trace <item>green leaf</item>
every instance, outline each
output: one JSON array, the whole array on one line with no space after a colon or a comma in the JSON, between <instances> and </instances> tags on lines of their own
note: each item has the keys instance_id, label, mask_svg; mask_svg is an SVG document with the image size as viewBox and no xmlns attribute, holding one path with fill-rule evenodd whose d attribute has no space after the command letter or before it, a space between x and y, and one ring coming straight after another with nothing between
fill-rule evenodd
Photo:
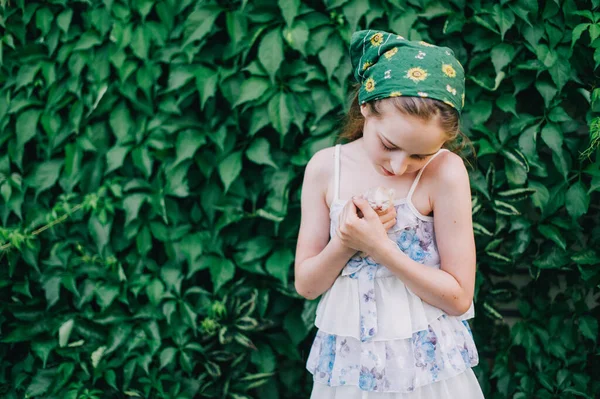
<instances>
[{"instance_id":1,"label":"green leaf","mask_svg":"<svg viewBox=\"0 0 600 399\"><path fill-rule=\"evenodd\" d=\"M541 134L543 141L556 153L561 153L562 149L563 140L563 136L562 132L557 125L552 123L548 123L543 127Z\"/></svg>"},{"instance_id":2,"label":"green leaf","mask_svg":"<svg viewBox=\"0 0 600 399\"><path fill-rule=\"evenodd\" d=\"M164 285L160 279L154 278L150 284L146 288L146 293L149 299L153 306L157 306L161 301L164 295Z\"/></svg>"},{"instance_id":3,"label":"green leaf","mask_svg":"<svg viewBox=\"0 0 600 399\"><path fill-rule=\"evenodd\" d=\"M587 338L593 340L596 344L598 333L598 321L592 316L584 315L579 318L579 331Z\"/></svg>"},{"instance_id":4,"label":"green leaf","mask_svg":"<svg viewBox=\"0 0 600 399\"><path fill-rule=\"evenodd\" d=\"M102 39L93 31L88 31L83 33L73 49L73 51L86 50L97 45L102 44Z\"/></svg>"},{"instance_id":5,"label":"green leaf","mask_svg":"<svg viewBox=\"0 0 600 399\"><path fill-rule=\"evenodd\" d=\"M23 149L26 143L32 139L36 134L36 128L41 114L41 110L35 109L30 109L20 114L17 118L16 127L17 141L17 145L19 149Z\"/></svg>"},{"instance_id":6,"label":"green leaf","mask_svg":"<svg viewBox=\"0 0 600 399\"><path fill-rule=\"evenodd\" d=\"M506 43L502 43L493 47L491 51L491 59L497 75L505 66L510 64L514 57L515 53L515 48L511 45Z\"/></svg>"},{"instance_id":7,"label":"green leaf","mask_svg":"<svg viewBox=\"0 0 600 399\"><path fill-rule=\"evenodd\" d=\"M287 99L287 94L284 92L279 92L272 97L268 104L268 114L272 125L280 134L282 138L287 134L291 123L291 111Z\"/></svg>"},{"instance_id":8,"label":"green leaf","mask_svg":"<svg viewBox=\"0 0 600 399\"><path fill-rule=\"evenodd\" d=\"M266 34L261 41L258 50L258 58L269 75L272 82L275 82L275 76L279 69L284 57L282 34L281 30L277 29L273 29Z\"/></svg>"},{"instance_id":9,"label":"green leaf","mask_svg":"<svg viewBox=\"0 0 600 399\"><path fill-rule=\"evenodd\" d=\"M366 15L368 11L372 8L368 0L352 0L344 5L342 9L350 28L351 33L352 32L356 31L358 23L361 18Z\"/></svg>"},{"instance_id":10,"label":"green leaf","mask_svg":"<svg viewBox=\"0 0 600 399\"><path fill-rule=\"evenodd\" d=\"M254 140L249 147L246 152L246 156L254 163L259 164L269 165L278 170L278 167L273 161L271 157L270 145L267 139L260 137Z\"/></svg>"},{"instance_id":11,"label":"green leaf","mask_svg":"<svg viewBox=\"0 0 600 399\"><path fill-rule=\"evenodd\" d=\"M214 23L221 11L221 9L217 7L207 7L196 10L190 14L184 25L184 42L182 47L186 47L192 42L203 39L214 27Z\"/></svg>"},{"instance_id":12,"label":"green leaf","mask_svg":"<svg viewBox=\"0 0 600 399\"><path fill-rule=\"evenodd\" d=\"M217 87L219 76L218 72L208 68L203 67L199 67L195 72L196 80L196 85L198 92L200 96L200 103L201 109L204 109L207 100L215 95Z\"/></svg>"},{"instance_id":13,"label":"green leaf","mask_svg":"<svg viewBox=\"0 0 600 399\"><path fill-rule=\"evenodd\" d=\"M106 154L107 166L105 171L105 175L116 169L120 168L123 164L125 159L131 148L131 147L127 146L123 146L117 145L109 150Z\"/></svg>"},{"instance_id":14,"label":"green leaf","mask_svg":"<svg viewBox=\"0 0 600 399\"><path fill-rule=\"evenodd\" d=\"M346 50L341 40L337 34L333 34L328 38L325 46L321 50L318 55L319 59L321 63L325 68L327 75L328 79L331 79L332 75L346 53Z\"/></svg>"},{"instance_id":15,"label":"green leaf","mask_svg":"<svg viewBox=\"0 0 600 399\"><path fill-rule=\"evenodd\" d=\"M288 283L288 277L290 266L294 260L294 256L292 252L288 249L277 249L267 260L265 266L267 272L278 279L282 282L285 287Z\"/></svg>"},{"instance_id":16,"label":"green leaf","mask_svg":"<svg viewBox=\"0 0 600 399\"><path fill-rule=\"evenodd\" d=\"M100 346L92 353L90 357L92 364L92 368L97 368L103 356L106 349L106 346Z\"/></svg>"},{"instance_id":17,"label":"green leaf","mask_svg":"<svg viewBox=\"0 0 600 399\"><path fill-rule=\"evenodd\" d=\"M590 199L589 195L587 191L582 183L578 181L569 188L566 194L566 209L569 214L573 219L577 219L581 216L587 213L589 207Z\"/></svg>"},{"instance_id":18,"label":"green leaf","mask_svg":"<svg viewBox=\"0 0 600 399\"><path fill-rule=\"evenodd\" d=\"M206 260L209 264L210 272L213 285L213 292L218 292L223 285L232 280L235 274L235 266L230 260L213 256L209 256Z\"/></svg>"},{"instance_id":19,"label":"green leaf","mask_svg":"<svg viewBox=\"0 0 600 399\"><path fill-rule=\"evenodd\" d=\"M555 86L548 82L541 80L536 80L535 85L536 88L541 95L544 100L545 105L546 109L550 107L550 103L555 96L558 92Z\"/></svg>"},{"instance_id":20,"label":"green leaf","mask_svg":"<svg viewBox=\"0 0 600 399\"><path fill-rule=\"evenodd\" d=\"M41 359L43 363L43 367L46 368L47 361L50 353L56 346L55 341L51 340L47 340L43 341L36 341L31 344L31 348L34 353Z\"/></svg>"},{"instance_id":21,"label":"green leaf","mask_svg":"<svg viewBox=\"0 0 600 399\"><path fill-rule=\"evenodd\" d=\"M139 26L134 30L131 41L130 46L134 54L139 58L143 60L147 60L150 46L150 32L145 29L143 25Z\"/></svg>"},{"instance_id":22,"label":"green leaf","mask_svg":"<svg viewBox=\"0 0 600 399\"><path fill-rule=\"evenodd\" d=\"M125 212L125 226L138 218L139 211L144 202L150 199L149 194L141 193L134 193L127 196L123 201L123 209Z\"/></svg>"},{"instance_id":23,"label":"green leaf","mask_svg":"<svg viewBox=\"0 0 600 399\"><path fill-rule=\"evenodd\" d=\"M39 369L35 375L32 379L30 384L29 384L25 393L25 398L31 398L38 397L46 393L54 381L56 373L55 369L53 370L47 370Z\"/></svg>"},{"instance_id":24,"label":"green leaf","mask_svg":"<svg viewBox=\"0 0 600 399\"><path fill-rule=\"evenodd\" d=\"M114 109L111 113L109 119L109 123L117 139L117 143L124 144L132 141L133 137L130 137L130 133L132 129L133 125L132 117L128 108L125 102L121 101Z\"/></svg>"},{"instance_id":25,"label":"green leaf","mask_svg":"<svg viewBox=\"0 0 600 399\"><path fill-rule=\"evenodd\" d=\"M58 15L56 19L58 27L65 33L67 33L72 19L73 11L71 8L67 8Z\"/></svg>"},{"instance_id":26,"label":"green leaf","mask_svg":"<svg viewBox=\"0 0 600 399\"><path fill-rule=\"evenodd\" d=\"M566 84L570 80L571 72L571 65L568 60L563 58L559 58L548 71L552 79L556 86L558 91L561 91Z\"/></svg>"},{"instance_id":27,"label":"green leaf","mask_svg":"<svg viewBox=\"0 0 600 399\"><path fill-rule=\"evenodd\" d=\"M162 350L160 356L160 369L161 369L170 364L174 361L176 353L177 353L177 349L172 347L169 347Z\"/></svg>"},{"instance_id":28,"label":"green leaf","mask_svg":"<svg viewBox=\"0 0 600 399\"><path fill-rule=\"evenodd\" d=\"M546 238L551 240L557 244L561 248L566 251L566 243L565 239L563 235L559 229L553 226L549 225L538 225L538 231Z\"/></svg>"},{"instance_id":29,"label":"green leaf","mask_svg":"<svg viewBox=\"0 0 600 399\"><path fill-rule=\"evenodd\" d=\"M63 323L59 329L59 346L61 347L65 347L68 343L74 324L74 319L70 319Z\"/></svg>"},{"instance_id":30,"label":"green leaf","mask_svg":"<svg viewBox=\"0 0 600 399\"><path fill-rule=\"evenodd\" d=\"M177 156L174 165L176 165L185 160L192 158L200 147L206 143L206 138L204 134L198 131L190 129L186 129L185 131L181 132L177 135L176 150Z\"/></svg>"},{"instance_id":31,"label":"green leaf","mask_svg":"<svg viewBox=\"0 0 600 399\"><path fill-rule=\"evenodd\" d=\"M35 166L32 174L26 178L27 184L30 187L35 187L36 197L42 192L53 186L58 180L64 161L62 160L53 160L40 163Z\"/></svg>"},{"instance_id":32,"label":"green leaf","mask_svg":"<svg viewBox=\"0 0 600 399\"><path fill-rule=\"evenodd\" d=\"M590 250L583 251L575 254L570 257L574 262L578 264L589 265L595 265L600 263L600 256L592 249L588 249Z\"/></svg>"},{"instance_id":33,"label":"green leaf","mask_svg":"<svg viewBox=\"0 0 600 399\"><path fill-rule=\"evenodd\" d=\"M305 57L307 56L306 49L306 44L309 38L309 30L308 26L305 22L301 21L296 21L291 28L288 27L284 28L283 35L287 43L294 49L298 51Z\"/></svg>"},{"instance_id":34,"label":"green leaf","mask_svg":"<svg viewBox=\"0 0 600 399\"><path fill-rule=\"evenodd\" d=\"M240 91L241 91L240 95L236 101L232 106L236 107L243 103L257 99L260 97L269 89L270 85L269 80L252 76L243 82Z\"/></svg>"},{"instance_id":35,"label":"green leaf","mask_svg":"<svg viewBox=\"0 0 600 399\"><path fill-rule=\"evenodd\" d=\"M512 205L508 203L502 201L496 200L494 200L494 209L497 213L505 215L520 215L520 212Z\"/></svg>"},{"instance_id":36,"label":"green leaf","mask_svg":"<svg viewBox=\"0 0 600 399\"><path fill-rule=\"evenodd\" d=\"M242 151L235 151L227 156L224 160L220 162L218 168L220 177L224 185L224 192L227 192L231 184L239 175L242 169Z\"/></svg>"},{"instance_id":37,"label":"green leaf","mask_svg":"<svg viewBox=\"0 0 600 399\"><path fill-rule=\"evenodd\" d=\"M298 14L300 6L300 0L278 0L278 4L282 12L282 14L286 22L287 26L292 26L294 19Z\"/></svg>"}]
</instances>

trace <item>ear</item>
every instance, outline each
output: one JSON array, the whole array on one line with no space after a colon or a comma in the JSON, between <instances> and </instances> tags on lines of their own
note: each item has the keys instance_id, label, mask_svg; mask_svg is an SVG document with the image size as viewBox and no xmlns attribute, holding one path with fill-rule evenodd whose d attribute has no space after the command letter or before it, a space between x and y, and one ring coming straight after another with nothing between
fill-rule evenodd
<instances>
[{"instance_id":1,"label":"ear","mask_svg":"<svg viewBox=\"0 0 600 399\"><path fill-rule=\"evenodd\" d=\"M369 112L366 104L361 104L360 107L361 114L362 114L366 119L369 114Z\"/></svg>"}]
</instances>

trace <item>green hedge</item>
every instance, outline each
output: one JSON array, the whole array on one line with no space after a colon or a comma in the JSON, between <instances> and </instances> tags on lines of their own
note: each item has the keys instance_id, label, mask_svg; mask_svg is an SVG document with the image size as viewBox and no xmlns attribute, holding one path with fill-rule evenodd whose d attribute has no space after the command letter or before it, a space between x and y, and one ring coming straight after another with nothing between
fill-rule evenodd
<instances>
[{"instance_id":1,"label":"green hedge","mask_svg":"<svg viewBox=\"0 0 600 399\"><path fill-rule=\"evenodd\" d=\"M600 155L596 148L600 138L600 78L600 1L507 1L279 0L245 1L139 0L0 0L0 246L0 395L7 398L193 398L308 398L312 379L304 367L312 339L316 301L305 301L294 292L292 267L300 216L299 200L304 167L314 152L334 142L351 87L348 39L356 28L374 27L453 48L467 71L467 92L463 126L479 153L471 171L478 268L473 329L480 353L480 365L474 369L488 398L593 398L600 390L598 337ZM512 328L503 321L502 305L516 300L521 318ZM524 273L531 278L525 289L517 290L513 278Z\"/></svg>"}]
</instances>

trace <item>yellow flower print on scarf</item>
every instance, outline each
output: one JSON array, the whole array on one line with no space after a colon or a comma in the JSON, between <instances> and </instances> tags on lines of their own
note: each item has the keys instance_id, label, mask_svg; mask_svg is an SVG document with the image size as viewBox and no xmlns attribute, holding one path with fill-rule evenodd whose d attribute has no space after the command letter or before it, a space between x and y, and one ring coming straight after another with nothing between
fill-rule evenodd
<instances>
[{"instance_id":1,"label":"yellow flower print on scarf","mask_svg":"<svg viewBox=\"0 0 600 399\"><path fill-rule=\"evenodd\" d=\"M423 69L419 67L413 67L407 71L407 75L405 77L410 79L417 83L426 79L428 75L426 70Z\"/></svg>"},{"instance_id":2,"label":"yellow flower print on scarf","mask_svg":"<svg viewBox=\"0 0 600 399\"><path fill-rule=\"evenodd\" d=\"M402 96L402 93L399 91L394 91L389 94L389 97L397 97Z\"/></svg>"},{"instance_id":3,"label":"yellow flower print on scarf","mask_svg":"<svg viewBox=\"0 0 600 399\"><path fill-rule=\"evenodd\" d=\"M368 78L365 83L365 90L368 92L372 92L375 88L375 82L373 78Z\"/></svg>"},{"instance_id":4,"label":"yellow flower print on scarf","mask_svg":"<svg viewBox=\"0 0 600 399\"><path fill-rule=\"evenodd\" d=\"M385 52L384 55L387 59L389 59L395 55L398 51L398 49L399 48L395 47L394 48Z\"/></svg>"},{"instance_id":5,"label":"yellow flower print on scarf","mask_svg":"<svg viewBox=\"0 0 600 399\"><path fill-rule=\"evenodd\" d=\"M419 41L419 45L420 44L424 46L430 47L434 47L435 46L431 44L424 41Z\"/></svg>"},{"instance_id":6,"label":"yellow flower print on scarf","mask_svg":"<svg viewBox=\"0 0 600 399\"><path fill-rule=\"evenodd\" d=\"M373 65L373 62L369 61L366 61L363 65L363 71L367 69L368 68Z\"/></svg>"},{"instance_id":7,"label":"yellow flower print on scarf","mask_svg":"<svg viewBox=\"0 0 600 399\"><path fill-rule=\"evenodd\" d=\"M383 34L381 33L376 33L371 37L370 41L373 46L376 47L382 44L383 42Z\"/></svg>"},{"instance_id":8,"label":"yellow flower print on scarf","mask_svg":"<svg viewBox=\"0 0 600 399\"><path fill-rule=\"evenodd\" d=\"M443 64L442 69L443 73L447 76L453 78L456 76L456 72L454 68L449 64Z\"/></svg>"}]
</instances>

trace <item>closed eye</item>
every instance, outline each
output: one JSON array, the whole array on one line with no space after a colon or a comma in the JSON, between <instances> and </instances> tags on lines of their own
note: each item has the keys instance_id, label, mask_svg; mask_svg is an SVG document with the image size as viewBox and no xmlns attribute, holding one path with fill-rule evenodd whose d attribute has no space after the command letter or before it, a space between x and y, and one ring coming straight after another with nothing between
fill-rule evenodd
<instances>
[{"instance_id":1,"label":"closed eye","mask_svg":"<svg viewBox=\"0 0 600 399\"><path fill-rule=\"evenodd\" d=\"M415 154L411 155L411 158L419 160L422 160L426 158L426 156L422 155ZM392 151L396 149L386 146L380 139L381 144L385 151Z\"/></svg>"}]
</instances>

